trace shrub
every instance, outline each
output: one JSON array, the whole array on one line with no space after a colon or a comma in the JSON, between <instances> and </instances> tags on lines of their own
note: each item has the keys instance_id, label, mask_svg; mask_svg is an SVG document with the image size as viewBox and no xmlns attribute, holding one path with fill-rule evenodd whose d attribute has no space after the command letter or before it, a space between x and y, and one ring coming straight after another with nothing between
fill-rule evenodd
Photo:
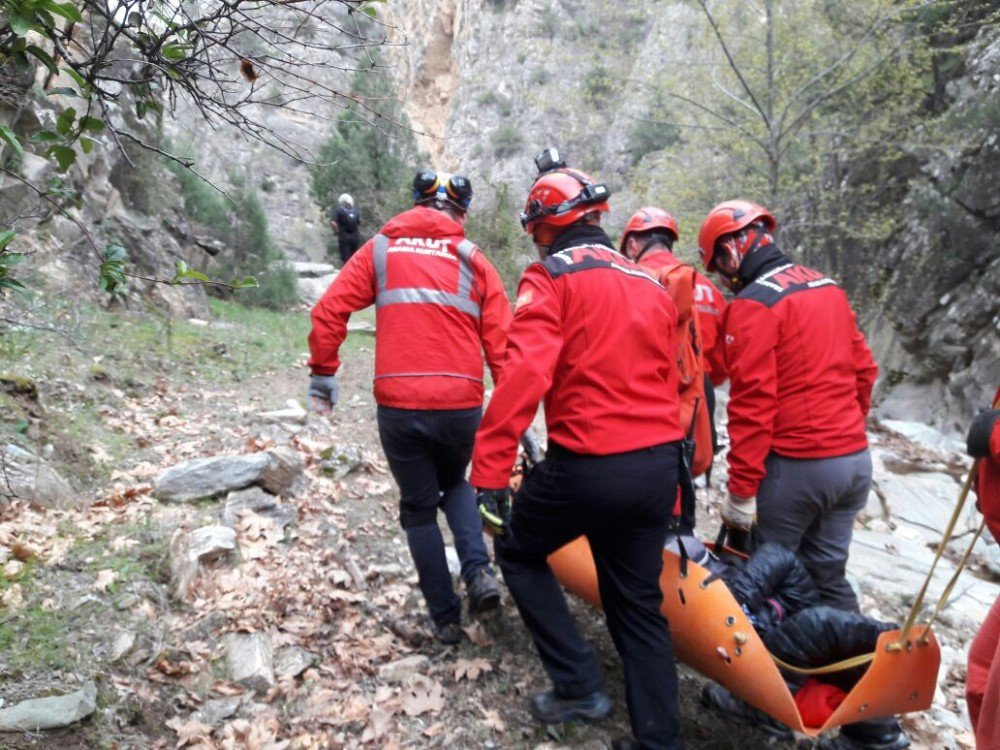
<instances>
[{"instance_id":1,"label":"shrub","mask_svg":"<svg viewBox=\"0 0 1000 750\"><path fill-rule=\"evenodd\" d=\"M531 244L522 230L518 220L519 210L511 196L507 184L500 183L493 204L485 207L473 202L466 224L466 235L480 247L500 274L511 297L515 295L518 281L525 267L533 258Z\"/></svg>"},{"instance_id":2,"label":"shrub","mask_svg":"<svg viewBox=\"0 0 1000 750\"><path fill-rule=\"evenodd\" d=\"M501 158L513 155L520 149L523 143L523 137L517 127L509 123L504 123L495 131L491 139L495 156Z\"/></svg>"},{"instance_id":3,"label":"shrub","mask_svg":"<svg viewBox=\"0 0 1000 750\"><path fill-rule=\"evenodd\" d=\"M602 65L596 65L588 71L584 84L584 97L587 102L599 107L605 107L614 89L614 78L608 69Z\"/></svg>"}]
</instances>

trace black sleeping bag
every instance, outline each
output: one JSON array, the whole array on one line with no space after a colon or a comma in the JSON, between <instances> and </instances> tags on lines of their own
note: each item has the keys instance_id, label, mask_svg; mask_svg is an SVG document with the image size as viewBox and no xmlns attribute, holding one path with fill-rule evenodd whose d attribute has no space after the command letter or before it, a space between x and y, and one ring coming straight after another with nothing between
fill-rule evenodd
<instances>
[{"instance_id":1,"label":"black sleeping bag","mask_svg":"<svg viewBox=\"0 0 1000 750\"><path fill-rule=\"evenodd\" d=\"M762 544L745 564L726 568L717 573L725 582L750 618L768 650L783 661L801 668L816 668L872 651L880 634L897 626L854 613L819 605L819 595L809 574L794 553L777 544ZM862 666L816 677L848 692L866 671L868 664ZM799 676L785 675L795 682Z\"/></svg>"}]
</instances>

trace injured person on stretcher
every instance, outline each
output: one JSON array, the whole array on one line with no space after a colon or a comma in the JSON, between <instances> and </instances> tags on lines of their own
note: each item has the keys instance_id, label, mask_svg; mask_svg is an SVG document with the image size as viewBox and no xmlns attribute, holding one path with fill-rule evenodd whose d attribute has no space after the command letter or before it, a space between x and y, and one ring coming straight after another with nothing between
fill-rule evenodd
<instances>
[{"instance_id":1,"label":"injured person on stretcher","mask_svg":"<svg viewBox=\"0 0 1000 750\"><path fill-rule=\"evenodd\" d=\"M700 565L726 584L771 654L787 664L802 669L813 669L872 652L881 633L896 628L896 624L881 622L856 612L841 610L819 604L819 595L808 572L792 551L776 544L764 543L746 560L728 555L726 562L714 555L696 538L685 535L668 539L667 549ZM857 667L808 677L782 669L805 726L821 726L865 673L868 663ZM756 722L776 734L790 734L786 728L761 714ZM759 713L756 709L746 706L746 711Z\"/></svg>"}]
</instances>

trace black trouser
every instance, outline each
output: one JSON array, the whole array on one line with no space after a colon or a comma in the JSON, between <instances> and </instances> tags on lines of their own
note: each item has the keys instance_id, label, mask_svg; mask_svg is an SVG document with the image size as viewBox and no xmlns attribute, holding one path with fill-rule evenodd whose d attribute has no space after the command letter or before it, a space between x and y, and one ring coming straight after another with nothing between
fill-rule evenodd
<instances>
[{"instance_id":1,"label":"black trouser","mask_svg":"<svg viewBox=\"0 0 1000 750\"><path fill-rule=\"evenodd\" d=\"M550 443L546 459L526 478L514 504L510 538L495 540L495 551L506 582L559 697L581 697L603 688L602 674L591 648L581 637L568 610L564 595L546 559L549 554L582 534L588 538L596 563L599 587L607 625L624 666L626 693L633 733L646 750L675 750L683 747L678 718L677 678L669 629L660 609L662 598L659 579L662 568L662 551L676 494L679 459L679 442L608 456L583 456L572 454Z\"/></svg>"},{"instance_id":2,"label":"black trouser","mask_svg":"<svg viewBox=\"0 0 1000 750\"><path fill-rule=\"evenodd\" d=\"M338 250L342 264L342 266L346 264L350 258L358 249L360 245L360 236L358 233L348 234L342 232L338 234Z\"/></svg>"},{"instance_id":3,"label":"black trouser","mask_svg":"<svg viewBox=\"0 0 1000 750\"><path fill-rule=\"evenodd\" d=\"M465 476L482 412L481 408L454 410L412 410L378 406L377 417L380 439L392 473L400 490L400 518L418 574L419 584L433 619L439 624L460 622L461 601L454 591L446 560L444 542L437 521L438 507L444 511L462 567L462 576L467 582L490 563L482 531L482 521L476 507L474 493Z\"/></svg>"},{"instance_id":4,"label":"black trouser","mask_svg":"<svg viewBox=\"0 0 1000 750\"><path fill-rule=\"evenodd\" d=\"M705 407L707 408L710 421L710 426L712 446L713 464L714 462L714 456L720 451L720 445L718 439L718 433L715 414L716 408L716 398L715 389L707 372L704 376ZM706 486L710 486L712 469L711 463L705 473L706 481Z\"/></svg>"}]
</instances>

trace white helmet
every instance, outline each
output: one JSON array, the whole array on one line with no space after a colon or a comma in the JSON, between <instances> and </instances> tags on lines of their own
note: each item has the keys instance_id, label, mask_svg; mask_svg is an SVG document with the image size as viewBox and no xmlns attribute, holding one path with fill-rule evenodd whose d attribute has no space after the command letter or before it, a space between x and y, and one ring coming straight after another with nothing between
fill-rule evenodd
<instances>
[{"instance_id":1,"label":"white helmet","mask_svg":"<svg viewBox=\"0 0 1000 750\"><path fill-rule=\"evenodd\" d=\"M338 203L342 206L349 207L353 207L354 203L352 196L346 193L340 195L338 199Z\"/></svg>"}]
</instances>

